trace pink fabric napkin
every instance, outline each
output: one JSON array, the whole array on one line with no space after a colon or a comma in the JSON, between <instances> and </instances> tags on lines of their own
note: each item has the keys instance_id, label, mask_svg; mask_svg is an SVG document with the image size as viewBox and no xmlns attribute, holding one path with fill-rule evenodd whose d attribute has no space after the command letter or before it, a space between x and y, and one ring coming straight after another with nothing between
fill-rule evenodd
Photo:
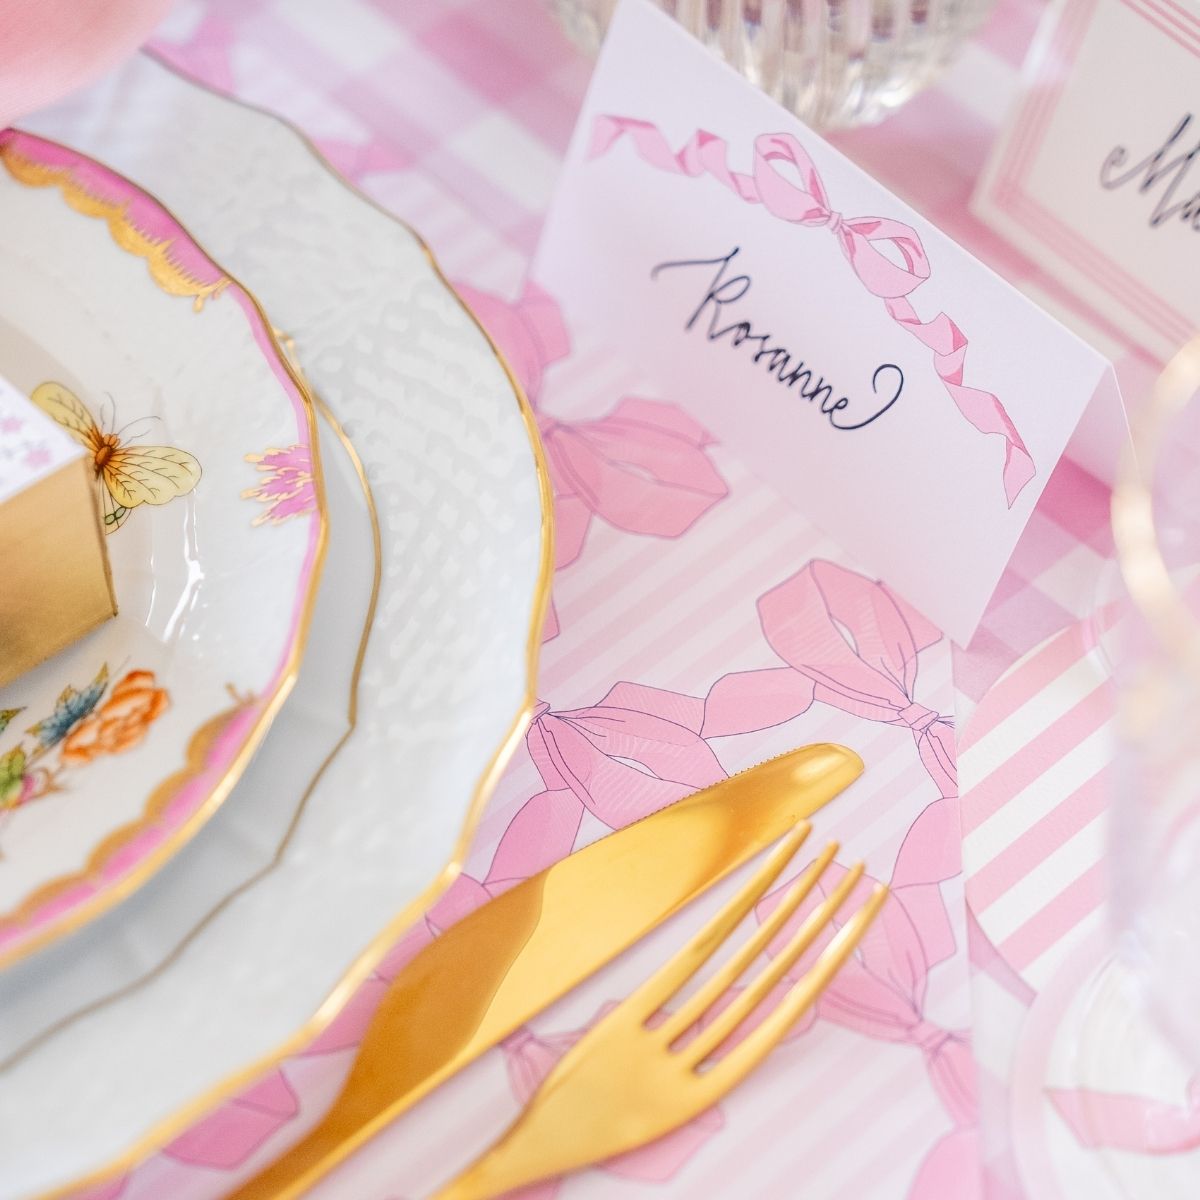
<instances>
[{"instance_id":1,"label":"pink fabric napkin","mask_svg":"<svg viewBox=\"0 0 1200 1200\"><path fill-rule=\"evenodd\" d=\"M93 80L142 43L170 6L171 0L0 0L0 129L24 115Z\"/></svg>"}]
</instances>

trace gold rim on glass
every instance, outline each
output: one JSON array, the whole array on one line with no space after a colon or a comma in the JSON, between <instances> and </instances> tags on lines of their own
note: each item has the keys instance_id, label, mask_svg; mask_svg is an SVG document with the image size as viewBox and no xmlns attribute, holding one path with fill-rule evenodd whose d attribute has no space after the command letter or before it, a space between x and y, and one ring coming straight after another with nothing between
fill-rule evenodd
<instances>
[{"instance_id":1,"label":"gold rim on glass","mask_svg":"<svg viewBox=\"0 0 1200 1200\"><path fill-rule=\"evenodd\" d=\"M393 916L362 950L310 1018L272 1050L222 1080L155 1125L119 1155L98 1168L41 1194L40 1200L60 1200L81 1189L100 1184L132 1168L225 1101L237 1095L265 1073L321 1035L395 943L445 891L462 872L476 827L501 775L528 728L537 703L536 688L542 632L550 598L554 558L553 491L533 409L517 377L487 329L452 286L427 243L416 230L340 175L302 130L280 115L219 91L180 72L156 53L145 52L155 63L193 87L273 121L294 136L324 171L348 192L406 231L420 248L435 275L483 337L509 382L526 430L536 474L541 515L539 562L526 641L525 687L521 705L477 781L450 857L423 892Z\"/></svg>"}]
</instances>

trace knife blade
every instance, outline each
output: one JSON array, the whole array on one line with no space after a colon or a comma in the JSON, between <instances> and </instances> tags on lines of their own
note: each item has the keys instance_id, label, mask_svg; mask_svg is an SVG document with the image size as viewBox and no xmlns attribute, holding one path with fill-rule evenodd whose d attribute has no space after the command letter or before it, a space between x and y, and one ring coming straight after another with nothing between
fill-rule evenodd
<instances>
[{"instance_id":1,"label":"knife blade","mask_svg":"<svg viewBox=\"0 0 1200 1200\"><path fill-rule=\"evenodd\" d=\"M292 1200L423 1096L571 990L692 900L831 800L863 773L862 759L845 747L825 743L792 751L721 781L585 847L477 909L425 947L396 975L373 1017L343 1089L319 1124L282 1156L232 1194L231 1200Z\"/></svg>"}]
</instances>

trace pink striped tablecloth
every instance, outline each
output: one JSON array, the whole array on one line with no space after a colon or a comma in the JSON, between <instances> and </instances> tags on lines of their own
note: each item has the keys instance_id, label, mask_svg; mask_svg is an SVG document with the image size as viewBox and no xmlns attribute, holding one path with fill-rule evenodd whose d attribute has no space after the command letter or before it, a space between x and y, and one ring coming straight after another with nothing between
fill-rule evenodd
<instances>
[{"instance_id":1,"label":"pink striped tablecloth","mask_svg":"<svg viewBox=\"0 0 1200 1200\"><path fill-rule=\"evenodd\" d=\"M871 765L863 788L831 806L821 823L897 892L864 955L756 1080L672 1139L528 1195L963 1199L1032 1197L1011 1148L1009 1089L1024 1016L1063 955L1101 921L1110 695L1095 674L1088 624L1110 552L1106 489L1068 460L1057 470L970 649L959 653L883 587L865 576L684 414L675 397L643 395L634 375L564 327L553 299L523 285L589 69L536 0L338 0L336 20L321 0L183 0L157 35L155 51L203 82L279 112L307 131L341 172L420 230L508 354L537 408L557 495L558 566L541 686L544 705L484 819L465 879L395 951L319 1041L94 1198L213 1197L291 1142L334 1093L387 979L424 940L498 890L596 836L738 768L797 743L838 737L862 750ZM947 79L883 125L835 138L858 162L1055 313L1068 312L1116 362L1128 396L1142 390L1152 371L1103 320L979 225L966 206L1043 7L1037 0L1003 0ZM579 1030L653 967L704 914L690 912L399 1121L313 1194L382 1200L417 1197L498 1130ZM961 837L950 712L957 707L964 781Z\"/></svg>"}]
</instances>

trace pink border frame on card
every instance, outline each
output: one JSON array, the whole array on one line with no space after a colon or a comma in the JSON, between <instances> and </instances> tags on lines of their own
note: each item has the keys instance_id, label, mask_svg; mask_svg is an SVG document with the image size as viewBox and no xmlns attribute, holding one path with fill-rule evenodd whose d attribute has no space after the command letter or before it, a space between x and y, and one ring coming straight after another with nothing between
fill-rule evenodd
<instances>
[{"instance_id":1,"label":"pink border frame on card","mask_svg":"<svg viewBox=\"0 0 1200 1200\"><path fill-rule=\"evenodd\" d=\"M1182 342L1192 333L1193 322L1128 273L1104 253L1103 249L1073 230L1025 190L1025 180L1045 136L1050 121L1067 83L1072 68L1101 0L1067 0L1046 53L1052 77L1031 89L1028 100L1018 114L994 188L995 201L1023 223L1029 232L1149 325ZM1118 0L1164 34L1200 58L1200 20L1171 0Z\"/></svg>"}]
</instances>

